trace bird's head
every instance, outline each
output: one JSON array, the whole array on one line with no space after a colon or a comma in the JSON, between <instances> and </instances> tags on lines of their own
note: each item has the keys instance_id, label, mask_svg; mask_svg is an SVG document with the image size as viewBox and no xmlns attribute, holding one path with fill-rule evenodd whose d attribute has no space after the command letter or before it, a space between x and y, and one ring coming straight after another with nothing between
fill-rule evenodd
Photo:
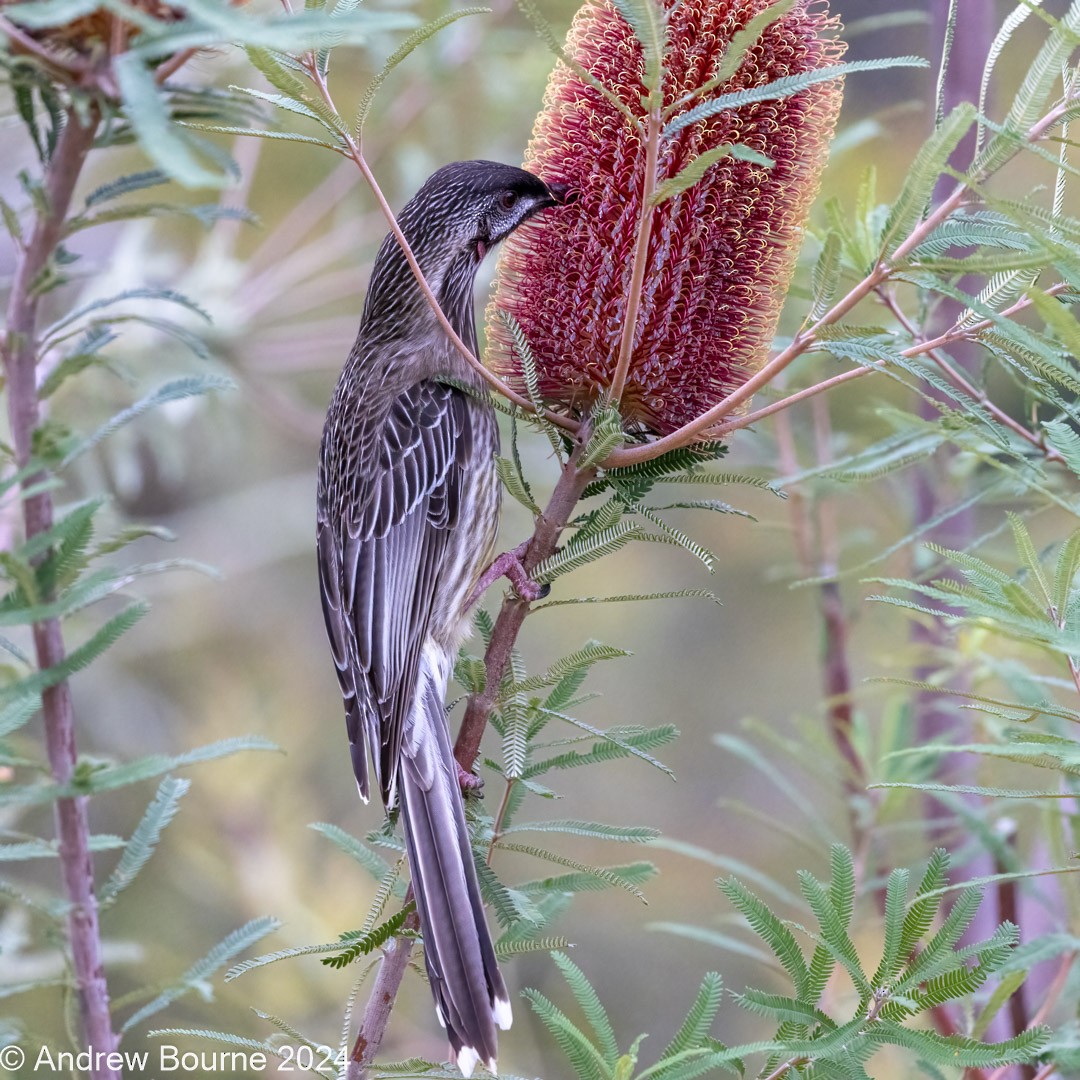
<instances>
[{"instance_id":1,"label":"bird's head","mask_svg":"<svg viewBox=\"0 0 1080 1080\"><path fill-rule=\"evenodd\" d=\"M491 248L538 211L564 203L567 198L567 186L559 183L548 184L526 170L495 162L477 160L452 163L440 168L427 180L403 211L400 219L402 227L414 248L428 255L434 246L451 262L464 256L477 265Z\"/></svg>"},{"instance_id":2,"label":"bird's head","mask_svg":"<svg viewBox=\"0 0 1080 1080\"><path fill-rule=\"evenodd\" d=\"M477 269L489 250L532 216L545 209L572 201L565 183L548 183L520 168L489 161L478 160L451 163L435 171L403 209L397 219L425 277L455 329L469 341L474 341L472 291ZM393 234L387 236L376 260L365 309L365 324L373 311L392 316L387 332L406 333L413 317L431 318Z\"/></svg>"}]
</instances>

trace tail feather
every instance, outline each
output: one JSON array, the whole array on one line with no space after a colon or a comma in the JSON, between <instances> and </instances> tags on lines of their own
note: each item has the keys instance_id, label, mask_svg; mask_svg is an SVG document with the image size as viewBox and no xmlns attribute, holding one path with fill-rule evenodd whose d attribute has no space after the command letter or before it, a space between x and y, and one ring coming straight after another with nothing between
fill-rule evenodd
<instances>
[{"instance_id":1,"label":"tail feather","mask_svg":"<svg viewBox=\"0 0 1080 1080\"><path fill-rule=\"evenodd\" d=\"M494 1072L497 1049L496 1026L509 1027L510 1005L485 918L442 701L445 679L440 677L439 665L429 664L426 657L421 662L420 692L403 741L400 768L400 790L407 848L425 950L426 963L440 1021L445 1025L453 1053L462 1072L468 1076L478 1060Z\"/></svg>"}]
</instances>

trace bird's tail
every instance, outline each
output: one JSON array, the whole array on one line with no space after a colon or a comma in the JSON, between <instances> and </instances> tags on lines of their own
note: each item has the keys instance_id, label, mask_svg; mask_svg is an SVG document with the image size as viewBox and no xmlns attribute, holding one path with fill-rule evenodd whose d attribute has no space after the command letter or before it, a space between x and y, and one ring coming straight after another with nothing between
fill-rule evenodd
<instances>
[{"instance_id":1,"label":"bird's tail","mask_svg":"<svg viewBox=\"0 0 1080 1080\"><path fill-rule=\"evenodd\" d=\"M439 1019L446 1029L460 1071L468 1078L478 1060L494 1073L497 1048L496 1025L506 1030L511 1024L511 1007L488 930L467 829L458 774L451 747L443 702L447 679L445 662L430 645L421 657L416 706L403 735L399 780L406 845L424 945L427 969Z\"/></svg>"}]
</instances>

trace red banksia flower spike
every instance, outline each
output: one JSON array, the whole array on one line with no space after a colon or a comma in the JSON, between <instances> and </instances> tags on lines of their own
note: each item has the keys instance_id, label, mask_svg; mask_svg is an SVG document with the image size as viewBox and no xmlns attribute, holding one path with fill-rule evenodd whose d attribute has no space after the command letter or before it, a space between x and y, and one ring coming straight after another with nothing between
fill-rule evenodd
<instances>
[{"instance_id":1,"label":"red banksia flower spike","mask_svg":"<svg viewBox=\"0 0 1080 1080\"><path fill-rule=\"evenodd\" d=\"M607 93L561 62L552 73L526 156L526 168L577 193L575 201L522 227L504 245L492 306L516 319L532 351L540 396L582 416L600 399L616 396L628 431L668 434L692 421L744 383L765 364L839 111L842 89L839 80L819 82L789 96L749 101L709 114L709 101L831 66L845 51L823 0L617 0L587 0L569 30L565 55L607 89ZM490 319L487 363L516 388L525 385L520 356L504 319ZM656 25L649 24L647 4L656 2ZM658 94L649 94L654 71L659 73ZM636 311L632 336L626 321Z\"/></svg>"}]
</instances>

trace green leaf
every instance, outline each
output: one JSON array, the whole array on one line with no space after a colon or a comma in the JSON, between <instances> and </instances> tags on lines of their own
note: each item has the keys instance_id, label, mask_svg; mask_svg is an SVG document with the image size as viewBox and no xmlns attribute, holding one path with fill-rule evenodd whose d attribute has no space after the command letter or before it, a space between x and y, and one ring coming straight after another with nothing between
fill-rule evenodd
<instances>
[{"instance_id":1,"label":"green leaf","mask_svg":"<svg viewBox=\"0 0 1080 1080\"><path fill-rule=\"evenodd\" d=\"M621 113L625 121L629 123L632 129L640 131L641 126L636 116L616 93L568 54L533 0L517 0L517 5L533 27L537 34L553 54L576 75L600 94Z\"/></svg>"},{"instance_id":2,"label":"green leaf","mask_svg":"<svg viewBox=\"0 0 1080 1080\"><path fill-rule=\"evenodd\" d=\"M128 194L170 182L169 177L163 170L153 169L124 175L97 187L86 198L84 204L86 209Z\"/></svg>"},{"instance_id":3,"label":"green leaf","mask_svg":"<svg viewBox=\"0 0 1080 1080\"><path fill-rule=\"evenodd\" d=\"M722 978L718 973L710 972L704 976L701 986L689 1011L678 1032L661 1054L661 1063L685 1051L699 1047L708 1034L719 1008L722 992ZM656 1079L658 1080L665 1075L661 1071Z\"/></svg>"},{"instance_id":4,"label":"green leaf","mask_svg":"<svg viewBox=\"0 0 1080 1080\"><path fill-rule=\"evenodd\" d=\"M602 730L559 711L541 706L536 710L545 715L562 720L604 741L585 754L573 751L530 766L524 773L524 778L530 778L554 768L570 768L625 756L634 756L657 768L674 779L674 775L668 767L647 753L645 749L664 744L678 736L678 729L673 725L661 725L652 729L632 728L625 731L618 729Z\"/></svg>"},{"instance_id":5,"label":"green leaf","mask_svg":"<svg viewBox=\"0 0 1080 1080\"><path fill-rule=\"evenodd\" d=\"M667 15L658 0L613 0L614 5L633 31L642 48L644 59L643 85L650 98L659 95L667 46Z\"/></svg>"},{"instance_id":6,"label":"green leaf","mask_svg":"<svg viewBox=\"0 0 1080 1080\"><path fill-rule=\"evenodd\" d=\"M542 674L529 677L519 682L510 683L507 693L527 693L550 686L555 685L569 676L586 671L594 665L604 661L623 658L633 655L626 651L591 640L580 649L555 661L547 671Z\"/></svg>"},{"instance_id":7,"label":"green leaf","mask_svg":"<svg viewBox=\"0 0 1080 1080\"><path fill-rule=\"evenodd\" d=\"M374 77L361 98L354 124L354 130L360 132L364 126L375 97L391 72L419 46L453 23L464 17L491 13L491 9L486 7L470 7L446 13L426 23L412 32L388 58L379 73Z\"/></svg>"},{"instance_id":8,"label":"green leaf","mask_svg":"<svg viewBox=\"0 0 1080 1080\"><path fill-rule=\"evenodd\" d=\"M184 122L180 126L210 133L238 136L249 136L272 140L295 142L316 145L340 153L343 149L341 145L334 144L313 136L287 131L274 131L225 125Z\"/></svg>"},{"instance_id":9,"label":"green leaf","mask_svg":"<svg viewBox=\"0 0 1080 1080\"><path fill-rule=\"evenodd\" d=\"M383 923L369 932L353 937L347 948L336 955L325 957L320 963L333 968L341 969L385 944L403 928L405 922L414 910L415 906L411 901Z\"/></svg>"},{"instance_id":10,"label":"green leaf","mask_svg":"<svg viewBox=\"0 0 1080 1080\"><path fill-rule=\"evenodd\" d=\"M767 168L772 168L775 164L774 160L741 144L732 144L728 143L703 152L680 170L677 174L662 181L656 188L650 198L650 204L655 206L687 190L701 180L712 165L729 157L734 159L749 162Z\"/></svg>"},{"instance_id":11,"label":"green leaf","mask_svg":"<svg viewBox=\"0 0 1080 1080\"><path fill-rule=\"evenodd\" d=\"M154 799L147 808L112 873L99 892L99 903L103 908L113 903L120 892L131 884L153 853L164 830L176 814L180 800L190 787L190 781L166 776L159 786Z\"/></svg>"},{"instance_id":12,"label":"green leaf","mask_svg":"<svg viewBox=\"0 0 1080 1080\"><path fill-rule=\"evenodd\" d=\"M613 1067L608 1065L601 1053L583 1033L549 1000L536 990L527 987L522 993L571 1063L581 1080L614 1080Z\"/></svg>"},{"instance_id":13,"label":"green leaf","mask_svg":"<svg viewBox=\"0 0 1080 1080\"><path fill-rule=\"evenodd\" d=\"M641 826L623 826L576 820L563 820L561 821L540 821L515 825L502 830L500 836L536 832L554 832L569 835L634 843L647 843L659 836L659 830Z\"/></svg>"},{"instance_id":14,"label":"green leaf","mask_svg":"<svg viewBox=\"0 0 1080 1080\"><path fill-rule=\"evenodd\" d=\"M1014 1062L1031 1061L1046 1043L1049 1033L1047 1028L1030 1029L1003 1043L984 1043L959 1035L946 1037L930 1031L906 1027L889 1021L881 1021L868 1028L867 1037L877 1044L889 1043L908 1048L933 1063L956 1068L970 1067L974 1068L999 1066Z\"/></svg>"},{"instance_id":15,"label":"green leaf","mask_svg":"<svg viewBox=\"0 0 1080 1080\"><path fill-rule=\"evenodd\" d=\"M105 624L82 645L71 651L59 665L38 671L0 689L0 702L6 703L12 699L38 693L64 681L90 664L111 646L149 610L146 604L133 604ZM0 791L0 802L4 801L4 794Z\"/></svg>"},{"instance_id":16,"label":"green leaf","mask_svg":"<svg viewBox=\"0 0 1080 1080\"><path fill-rule=\"evenodd\" d=\"M707 599L719 605L723 603L711 590L699 589L683 589L664 592L629 594L610 596L598 596L572 597L546 601L531 608L532 614L546 608L580 604L592 604L615 603L673 599L698 598Z\"/></svg>"},{"instance_id":17,"label":"green leaf","mask_svg":"<svg viewBox=\"0 0 1080 1080\"><path fill-rule=\"evenodd\" d=\"M950 860L945 849L937 848L932 854L917 891L916 897L905 916L899 948L899 954L903 957L910 956L916 946L928 932L941 902L939 891L946 883L946 875Z\"/></svg>"},{"instance_id":18,"label":"green leaf","mask_svg":"<svg viewBox=\"0 0 1080 1080\"><path fill-rule=\"evenodd\" d=\"M756 934L771 948L795 985L797 997L802 998L808 985L809 974L803 954L790 930L772 912L767 905L752 893L735 878L719 879L717 885L747 921Z\"/></svg>"},{"instance_id":19,"label":"green leaf","mask_svg":"<svg viewBox=\"0 0 1080 1080\"><path fill-rule=\"evenodd\" d=\"M0 791L0 805L15 803L37 804L115 789L165 774L190 765L218 759L243 751L280 749L276 744L257 736L227 738L176 756L156 754L118 765L91 767L80 764L71 783L66 785L54 784L5 788Z\"/></svg>"},{"instance_id":20,"label":"green leaf","mask_svg":"<svg viewBox=\"0 0 1080 1080\"><path fill-rule=\"evenodd\" d=\"M906 869L895 869L889 875L886 887L884 938L883 954L878 967L871 980L872 985L875 990L887 984L899 971L908 958L900 953L908 897L909 873Z\"/></svg>"},{"instance_id":21,"label":"green leaf","mask_svg":"<svg viewBox=\"0 0 1080 1080\"><path fill-rule=\"evenodd\" d=\"M1077 571L1080 567L1080 529L1071 534L1059 553L1055 569L1053 588L1053 606L1061 618L1066 611L1073 593L1073 584Z\"/></svg>"},{"instance_id":22,"label":"green leaf","mask_svg":"<svg viewBox=\"0 0 1080 1080\"><path fill-rule=\"evenodd\" d=\"M19 3L6 5L4 14L14 22L29 29L43 29L72 22L97 10L100 6L100 0L37 0L32 3Z\"/></svg>"},{"instance_id":23,"label":"green leaf","mask_svg":"<svg viewBox=\"0 0 1080 1080\"><path fill-rule=\"evenodd\" d=\"M63 463L64 467L130 422L147 412L166 404L191 397L235 388L235 383L230 379L220 376L185 376L168 382L117 414L68 452Z\"/></svg>"},{"instance_id":24,"label":"green leaf","mask_svg":"<svg viewBox=\"0 0 1080 1080\"><path fill-rule=\"evenodd\" d=\"M813 299L811 310L808 317L811 322L817 322L827 313L832 305L839 283L841 272L842 241L840 236L835 230L830 230L814 268L812 281Z\"/></svg>"},{"instance_id":25,"label":"green leaf","mask_svg":"<svg viewBox=\"0 0 1080 1080\"><path fill-rule=\"evenodd\" d=\"M684 96L666 111L670 113L691 100L711 92L724 84L737 73L749 51L759 42L767 28L789 12L798 0L777 0L756 14L731 37L716 74L703 84Z\"/></svg>"},{"instance_id":26,"label":"green leaf","mask_svg":"<svg viewBox=\"0 0 1080 1080\"><path fill-rule=\"evenodd\" d=\"M597 406L594 416L594 424L591 436L578 464L580 470L596 465L602 464L613 451L621 446L625 437L622 424L622 420L617 408L605 404ZM641 0L642 3L651 4L656 0Z\"/></svg>"},{"instance_id":27,"label":"green leaf","mask_svg":"<svg viewBox=\"0 0 1080 1080\"><path fill-rule=\"evenodd\" d=\"M837 64L781 78L760 86L724 94L695 106L668 123L663 130L663 137L671 138L686 128L724 111L763 101L777 100L793 96L811 86L830 81L863 71L877 71L899 67L923 68L928 66L927 60L916 57L897 57Z\"/></svg>"},{"instance_id":28,"label":"green leaf","mask_svg":"<svg viewBox=\"0 0 1080 1080\"><path fill-rule=\"evenodd\" d=\"M752 989L748 989L742 993L734 995L740 1004L751 1011L778 1021L808 1026L812 1028L819 1026L828 1030L835 1030L836 1024L824 1013L815 1007L793 998Z\"/></svg>"},{"instance_id":29,"label":"green leaf","mask_svg":"<svg viewBox=\"0 0 1080 1080\"><path fill-rule=\"evenodd\" d=\"M963 102L944 118L920 149L914 160L898 196L890 210L880 241L880 251L883 256L888 255L893 244L907 236L924 214L934 187L951 155L975 122L975 107L969 102Z\"/></svg>"},{"instance_id":30,"label":"green leaf","mask_svg":"<svg viewBox=\"0 0 1080 1080\"><path fill-rule=\"evenodd\" d=\"M211 187L220 189L229 181L228 175L222 171L209 168L200 157L206 157L201 144L176 126L171 120L164 96L150 71L133 51L121 53L114 59L112 67L122 99L126 116L130 121L142 148L161 170L183 186L191 188Z\"/></svg>"},{"instance_id":31,"label":"green leaf","mask_svg":"<svg viewBox=\"0 0 1080 1080\"><path fill-rule=\"evenodd\" d=\"M6 229L10 237L18 247L25 247L25 242L18 214L14 208L4 199L0 197L0 212Z\"/></svg>"},{"instance_id":32,"label":"green leaf","mask_svg":"<svg viewBox=\"0 0 1080 1080\"><path fill-rule=\"evenodd\" d=\"M538 371L535 357L522 327L513 315L499 308L496 313L506 326L510 334L514 349L521 363L522 372L527 394L536 414L532 419L543 432L551 444L558 460L563 460L565 450L563 438L556 427L544 418L544 403L540 395Z\"/></svg>"},{"instance_id":33,"label":"green leaf","mask_svg":"<svg viewBox=\"0 0 1080 1080\"><path fill-rule=\"evenodd\" d=\"M538 516L541 512L539 507L536 503L526 482L511 460L495 455L496 473L508 493L521 505L531 513Z\"/></svg>"},{"instance_id":34,"label":"green leaf","mask_svg":"<svg viewBox=\"0 0 1080 1080\"><path fill-rule=\"evenodd\" d=\"M806 871L799 871L798 876L803 894L820 925L821 942L848 972L857 990L864 996L871 996L873 989L864 972L855 946L844 924L843 918L834 905L828 891L813 875ZM800 990L799 997L804 996Z\"/></svg>"},{"instance_id":35,"label":"green leaf","mask_svg":"<svg viewBox=\"0 0 1080 1080\"><path fill-rule=\"evenodd\" d=\"M579 540L576 536L557 553L541 561L533 571L533 580L542 583L552 582L558 577L570 573L619 550L631 540L642 536L642 526L633 522L620 522L583 540Z\"/></svg>"},{"instance_id":36,"label":"green leaf","mask_svg":"<svg viewBox=\"0 0 1080 1080\"><path fill-rule=\"evenodd\" d=\"M618 1046L610 1020L595 991L579 967L561 952L554 952L551 958L564 976L577 1002L593 1030L597 1040L597 1046L609 1067L613 1070L619 1057Z\"/></svg>"},{"instance_id":37,"label":"green leaf","mask_svg":"<svg viewBox=\"0 0 1080 1080\"><path fill-rule=\"evenodd\" d=\"M648 867L648 877L656 872L655 867L648 863L631 864L631 867L592 867L556 853L532 846L505 842L500 839L494 844L498 849L529 855L538 859L549 861L572 870L593 883L585 888L613 887L625 890L643 902L647 903L645 896L635 883L635 878ZM632 868L636 872L632 874L624 872Z\"/></svg>"},{"instance_id":38,"label":"green leaf","mask_svg":"<svg viewBox=\"0 0 1080 1080\"><path fill-rule=\"evenodd\" d=\"M0 862L20 861L47 858L58 858L60 854L59 843L55 841L46 841L42 839L34 839L28 841L0 844ZM88 837L88 847L91 852L109 851L125 847L125 842L121 837L104 834L98 834ZM4 985L0 982L0 997L3 993Z\"/></svg>"},{"instance_id":39,"label":"green leaf","mask_svg":"<svg viewBox=\"0 0 1080 1080\"><path fill-rule=\"evenodd\" d=\"M207 980L233 957L267 935L278 929L281 924L275 919L264 917L250 921L227 936L205 956L193 965L173 984L127 1019L121 1028L121 1032L126 1032L149 1017L165 1009L179 998L192 991L207 986Z\"/></svg>"}]
</instances>

